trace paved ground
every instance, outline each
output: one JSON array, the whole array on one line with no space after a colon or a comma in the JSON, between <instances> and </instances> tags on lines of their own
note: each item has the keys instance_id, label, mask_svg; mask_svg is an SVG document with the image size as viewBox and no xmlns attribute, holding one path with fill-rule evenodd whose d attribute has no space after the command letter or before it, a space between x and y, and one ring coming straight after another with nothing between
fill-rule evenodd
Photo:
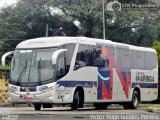
<instances>
[{"instance_id":1,"label":"paved ground","mask_svg":"<svg viewBox=\"0 0 160 120\"><path fill-rule=\"evenodd\" d=\"M82 109L76 111L72 111L71 112L70 107L56 107L49 109L43 109L40 111L35 111L33 107L0 107L0 120L41 120L82 120L92 120L90 119L99 120L106 120L104 119L111 120L137 120L135 119L144 120L159 120L160 118L160 114L158 113L153 113L147 112L147 110L143 108L136 110L125 110L121 107L111 108L106 109L108 110L96 110L92 107L86 107Z\"/></svg>"}]
</instances>

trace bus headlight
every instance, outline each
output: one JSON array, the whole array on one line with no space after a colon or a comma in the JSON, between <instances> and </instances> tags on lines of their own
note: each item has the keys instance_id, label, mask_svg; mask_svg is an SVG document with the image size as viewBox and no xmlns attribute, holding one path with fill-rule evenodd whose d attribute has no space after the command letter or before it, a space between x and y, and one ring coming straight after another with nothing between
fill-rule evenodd
<instances>
[{"instance_id":1,"label":"bus headlight","mask_svg":"<svg viewBox=\"0 0 160 120\"><path fill-rule=\"evenodd\" d=\"M55 86L51 86L49 87L45 85L45 86L38 87L40 88L38 90L42 92L48 92L54 90Z\"/></svg>"}]
</instances>

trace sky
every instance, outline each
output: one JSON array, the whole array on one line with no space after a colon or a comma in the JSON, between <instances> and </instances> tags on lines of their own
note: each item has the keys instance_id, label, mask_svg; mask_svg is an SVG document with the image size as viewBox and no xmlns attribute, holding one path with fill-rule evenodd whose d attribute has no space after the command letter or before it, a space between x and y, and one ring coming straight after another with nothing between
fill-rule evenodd
<instances>
[{"instance_id":1,"label":"sky","mask_svg":"<svg viewBox=\"0 0 160 120\"><path fill-rule=\"evenodd\" d=\"M17 2L17 0L0 0L0 8L3 7L8 6L6 5L11 5Z\"/></svg>"}]
</instances>

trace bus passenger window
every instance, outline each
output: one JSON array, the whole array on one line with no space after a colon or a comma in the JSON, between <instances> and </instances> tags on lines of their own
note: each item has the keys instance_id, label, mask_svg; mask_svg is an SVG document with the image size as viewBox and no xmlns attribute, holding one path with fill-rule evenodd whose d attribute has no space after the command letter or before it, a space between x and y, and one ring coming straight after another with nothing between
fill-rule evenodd
<instances>
[{"instance_id":1,"label":"bus passenger window","mask_svg":"<svg viewBox=\"0 0 160 120\"><path fill-rule=\"evenodd\" d=\"M65 56L66 68L66 75L69 71L70 67L73 55L74 49L75 51L75 45L77 44L65 44L62 48L68 49L67 50L67 52L65 52Z\"/></svg>"},{"instance_id":2,"label":"bus passenger window","mask_svg":"<svg viewBox=\"0 0 160 120\"><path fill-rule=\"evenodd\" d=\"M76 70L83 67L87 66L102 67L109 67L109 62L108 58L103 56L102 53L101 48L100 46L86 45L79 45L78 53L77 53L75 65L74 70Z\"/></svg>"},{"instance_id":3,"label":"bus passenger window","mask_svg":"<svg viewBox=\"0 0 160 120\"><path fill-rule=\"evenodd\" d=\"M96 59L95 61L95 65L99 67L105 67L105 61L101 56L100 58L100 54Z\"/></svg>"},{"instance_id":4,"label":"bus passenger window","mask_svg":"<svg viewBox=\"0 0 160 120\"><path fill-rule=\"evenodd\" d=\"M75 64L75 69L74 67L75 70L81 68L81 67L85 67L86 66L85 62L81 61L76 61Z\"/></svg>"},{"instance_id":5,"label":"bus passenger window","mask_svg":"<svg viewBox=\"0 0 160 120\"><path fill-rule=\"evenodd\" d=\"M88 45L79 45L79 47L76 59L74 70L76 70L82 67L84 67L88 65L90 61L89 60L89 50L87 49L89 49Z\"/></svg>"},{"instance_id":6,"label":"bus passenger window","mask_svg":"<svg viewBox=\"0 0 160 120\"><path fill-rule=\"evenodd\" d=\"M106 67L109 67L109 59L107 59L105 63L106 63Z\"/></svg>"},{"instance_id":7,"label":"bus passenger window","mask_svg":"<svg viewBox=\"0 0 160 120\"><path fill-rule=\"evenodd\" d=\"M58 64L57 68L58 66L56 77L56 79L59 79L65 76L66 74L66 67L64 57L65 56L61 57L58 59L58 63L57 66Z\"/></svg>"},{"instance_id":8,"label":"bus passenger window","mask_svg":"<svg viewBox=\"0 0 160 120\"><path fill-rule=\"evenodd\" d=\"M101 47L97 47L94 51L96 51L92 53L94 54L92 59L94 59L94 66L100 67L104 67L109 65L109 60L108 62L106 58L103 58L101 49L99 48Z\"/></svg>"}]
</instances>

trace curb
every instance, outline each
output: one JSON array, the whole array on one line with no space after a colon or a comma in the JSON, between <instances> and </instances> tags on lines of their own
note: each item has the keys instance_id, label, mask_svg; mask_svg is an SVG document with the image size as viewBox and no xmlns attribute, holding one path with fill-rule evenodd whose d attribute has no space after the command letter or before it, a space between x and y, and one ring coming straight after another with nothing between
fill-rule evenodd
<instances>
[{"instance_id":1,"label":"curb","mask_svg":"<svg viewBox=\"0 0 160 120\"><path fill-rule=\"evenodd\" d=\"M148 107L147 110L148 112L159 113L160 113L160 108L158 108Z\"/></svg>"}]
</instances>

